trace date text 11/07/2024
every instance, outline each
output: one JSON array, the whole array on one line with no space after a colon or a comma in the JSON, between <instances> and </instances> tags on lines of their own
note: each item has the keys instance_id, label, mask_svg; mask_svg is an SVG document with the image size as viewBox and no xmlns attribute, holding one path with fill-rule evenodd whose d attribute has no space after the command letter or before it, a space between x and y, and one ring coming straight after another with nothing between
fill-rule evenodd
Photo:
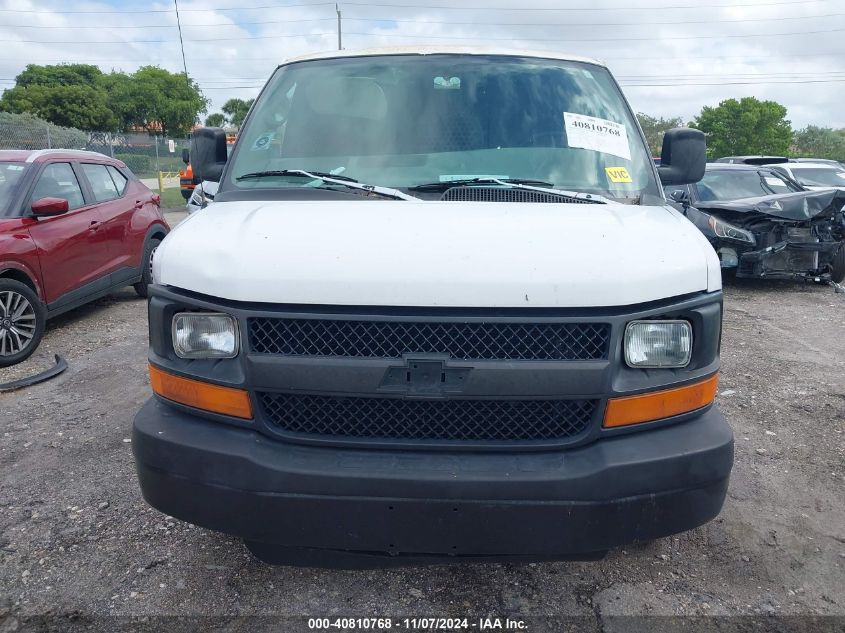
<instances>
[{"instance_id":1,"label":"date text 11/07/2024","mask_svg":"<svg viewBox=\"0 0 845 633\"><path fill-rule=\"evenodd\" d=\"M475 630L482 631L527 631L527 625L523 620L507 618L485 617L476 619L466 618L451 618L429 617L407 618L308 618L308 629L318 631L337 631L380 630L445 631Z\"/></svg>"}]
</instances>

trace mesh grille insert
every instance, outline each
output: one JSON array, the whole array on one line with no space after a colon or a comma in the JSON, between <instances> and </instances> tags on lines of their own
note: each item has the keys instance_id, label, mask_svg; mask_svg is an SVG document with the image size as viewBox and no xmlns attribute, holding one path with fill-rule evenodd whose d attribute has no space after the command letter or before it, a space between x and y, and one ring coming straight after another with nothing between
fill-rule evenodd
<instances>
[{"instance_id":1,"label":"mesh grille insert","mask_svg":"<svg viewBox=\"0 0 845 633\"><path fill-rule=\"evenodd\" d=\"M551 203L602 204L598 201L572 197L559 194L554 194L531 190L507 187L471 186L457 186L449 189L441 196L441 200L448 201L508 202Z\"/></svg>"},{"instance_id":2,"label":"mesh grille insert","mask_svg":"<svg viewBox=\"0 0 845 633\"><path fill-rule=\"evenodd\" d=\"M290 433L338 438L412 440L514 441L570 439L588 429L597 400L409 400L388 398L323 396L258 393L259 401L268 420L279 429Z\"/></svg>"},{"instance_id":3,"label":"mesh grille insert","mask_svg":"<svg viewBox=\"0 0 845 633\"><path fill-rule=\"evenodd\" d=\"M329 357L394 358L413 353L444 354L452 358L466 360L599 360L607 358L610 336L610 325L605 323L577 323L421 322L278 318L249 318L248 328L250 349L255 353Z\"/></svg>"}]
</instances>

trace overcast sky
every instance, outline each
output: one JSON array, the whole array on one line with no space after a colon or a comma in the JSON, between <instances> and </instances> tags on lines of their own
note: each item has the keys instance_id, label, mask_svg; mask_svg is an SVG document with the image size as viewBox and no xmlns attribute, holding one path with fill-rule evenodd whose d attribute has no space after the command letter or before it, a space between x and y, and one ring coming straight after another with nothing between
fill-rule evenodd
<instances>
[{"instance_id":1,"label":"overcast sky","mask_svg":"<svg viewBox=\"0 0 845 633\"><path fill-rule=\"evenodd\" d=\"M487 45L561 51L604 60L620 81L635 110L658 116L694 117L704 105L715 105L724 98L748 96L777 100L788 107L788 117L796 128L809 124L845 128L845 0L376 0L339 2L343 18L343 48L431 44ZM151 63L178 72L182 67L174 2L146 2L142 0L0 0L0 89L11 87L15 76L29 63L89 62L108 70L130 71ZM337 48L335 3L304 0L179 0L187 70L212 101L211 112L230 97L252 98L279 62L302 53Z\"/></svg>"}]
</instances>

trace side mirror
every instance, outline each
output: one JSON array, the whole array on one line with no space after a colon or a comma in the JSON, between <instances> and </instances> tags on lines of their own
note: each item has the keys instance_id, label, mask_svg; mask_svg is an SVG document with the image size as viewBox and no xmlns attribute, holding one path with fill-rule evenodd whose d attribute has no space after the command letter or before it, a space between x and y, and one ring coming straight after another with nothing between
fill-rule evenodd
<instances>
[{"instance_id":1,"label":"side mirror","mask_svg":"<svg viewBox=\"0 0 845 633\"><path fill-rule=\"evenodd\" d=\"M181 154L182 162L187 165L190 161L190 153L188 149L187 148L183 148Z\"/></svg>"},{"instance_id":2,"label":"side mirror","mask_svg":"<svg viewBox=\"0 0 845 633\"><path fill-rule=\"evenodd\" d=\"M45 197L34 201L31 205L31 210L34 215L45 217L60 215L69 212L69 204L68 200L54 197Z\"/></svg>"},{"instance_id":3,"label":"side mirror","mask_svg":"<svg viewBox=\"0 0 845 633\"><path fill-rule=\"evenodd\" d=\"M698 130L687 128L675 128L666 132L664 136L661 157L661 163L657 170L663 186L682 185L696 183L704 176L706 162L706 143L704 133Z\"/></svg>"},{"instance_id":4,"label":"side mirror","mask_svg":"<svg viewBox=\"0 0 845 633\"><path fill-rule=\"evenodd\" d=\"M190 150L191 163L194 177L199 182L206 180L219 182L227 159L226 135L222 128L200 128L193 131Z\"/></svg>"}]
</instances>

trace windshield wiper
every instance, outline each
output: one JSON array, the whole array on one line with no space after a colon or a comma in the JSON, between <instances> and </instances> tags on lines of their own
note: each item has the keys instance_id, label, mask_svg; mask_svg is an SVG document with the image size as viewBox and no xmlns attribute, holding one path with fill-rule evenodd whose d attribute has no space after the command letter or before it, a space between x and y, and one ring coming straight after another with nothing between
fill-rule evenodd
<instances>
[{"instance_id":1,"label":"windshield wiper","mask_svg":"<svg viewBox=\"0 0 845 633\"><path fill-rule=\"evenodd\" d=\"M297 176L339 185L398 200L420 200L419 198L404 193L396 189L361 183L354 178L322 172L313 172L296 169L287 169L283 170L273 170L247 173L237 177L237 181L267 177Z\"/></svg>"},{"instance_id":2,"label":"windshield wiper","mask_svg":"<svg viewBox=\"0 0 845 633\"><path fill-rule=\"evenodd\" d=\"M284 170L271 170L247 173L237 177L236 180L257 179L255 178L270 177L299 176L305 177L305 170L292 170L286 169ZM337 174L333 174L329 172L313 171L308 171L308 173L316 179L331 178L348 182L359 182L355 179L350 177Z\"/></svg>"},{"instance_id":3,"label":"windshield wiper","mask_svg":"<svg viewBox=\"0 0 845 633\"><path fill-rule=\"evenodd\" d=\"M478 184L495 184L499 183L529 185L541 187L553 187L553 183L549 183L544 181L531 179L498 179L490 177L478 177L469 179L462 179L424 183L408 187L409 190L420 191L444 191L450 188L455 187L468 186Z\"/></svg>"},{"instance_id":4,"label":"windshield wiper","mask_svg":"<svg viewBox=\"0 0 845 633\"><path fill-rule=\"evenodd\" d=\"M437 191L454 187L469 186L477 184L495 184L512 188L530 190L600 204L607 204L611 201L606 197L596 194L562 190L554 188L552 183L525 179L501 179L490 177L482 177L472 179L443 182L429 183L408 187L412 190L422 190Z\"/></svg>"}]
</instances>

